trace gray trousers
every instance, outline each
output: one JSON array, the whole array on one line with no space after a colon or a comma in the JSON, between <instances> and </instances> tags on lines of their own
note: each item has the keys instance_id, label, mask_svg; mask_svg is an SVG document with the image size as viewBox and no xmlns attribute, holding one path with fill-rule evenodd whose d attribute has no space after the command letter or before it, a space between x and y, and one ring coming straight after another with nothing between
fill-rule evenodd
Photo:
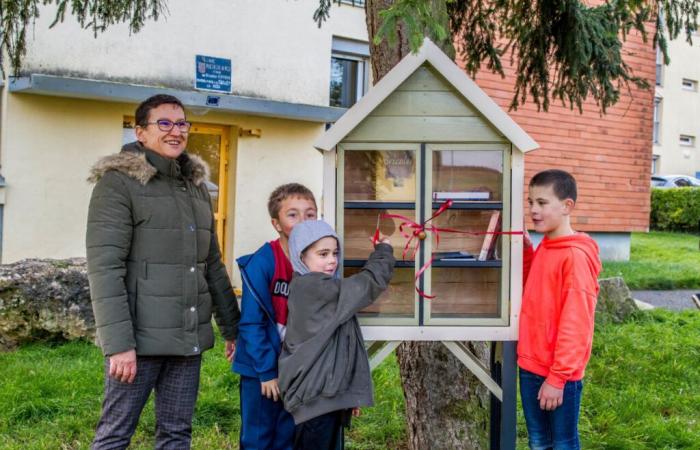
<instances>
[{"instance_id":1,"label":"gray trousers","mask_svg":"<svg viewBox=\"0 0 700 450\"><path fill-rule=\"evenodd\" d=\"M150 395L151 391L155 390L156 433L155 448L159 450L174 449L189 449L191 444L192 418L197 397L200 377L201 355L187 357L161 356L137 356L137 373L133 384L123 383L109 376L109 358L105 358L105 371L104 398L101 416L91 448L95 450L127 449L138 422L141 412Z\"/></svg>"}]
</instances>

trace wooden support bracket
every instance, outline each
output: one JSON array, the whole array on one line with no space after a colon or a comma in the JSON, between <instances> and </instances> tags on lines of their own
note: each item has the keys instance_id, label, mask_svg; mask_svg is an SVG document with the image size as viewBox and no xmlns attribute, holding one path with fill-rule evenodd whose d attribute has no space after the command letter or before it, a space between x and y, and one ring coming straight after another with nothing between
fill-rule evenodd
<instances>
[{"instance_id":1,"label":"wooden support bracket","mask_svg":"<svg viewBox=\"0 0 700 450\"><path fill-rule=\"evenodd\" d=\"M490 371L463 343L454 341L442 341L445 346L484 384L499 401L503 401L503 393L502 389L496 381L491 378Z\"/></svg>"}]
</instances>

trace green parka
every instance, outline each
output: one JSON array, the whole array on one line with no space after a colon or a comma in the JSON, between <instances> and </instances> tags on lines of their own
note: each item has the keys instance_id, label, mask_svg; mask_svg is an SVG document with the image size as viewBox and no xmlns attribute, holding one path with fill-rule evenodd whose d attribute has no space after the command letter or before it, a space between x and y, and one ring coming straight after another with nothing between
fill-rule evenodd
<instances>
[{"instance_id":1,"label":"green parka","mask_svg":"<svg viewBox=\"0 0 700 450\"><path fill-rule=\"evenodd\" d=\"M209 176L207 164L196 156L184 153L176 160L165 158L136 142L123 147L121 152L101 159L92 169L89 181L95 182L89 207L86 241L89 284L99 343L105 356L133 349L140 355L196 355L212 347L214 342L211 320L213 312L223 336L229 340L236 338L240 313L218 246L209 194L205 184Z\"/></svg>"}]
</instances>

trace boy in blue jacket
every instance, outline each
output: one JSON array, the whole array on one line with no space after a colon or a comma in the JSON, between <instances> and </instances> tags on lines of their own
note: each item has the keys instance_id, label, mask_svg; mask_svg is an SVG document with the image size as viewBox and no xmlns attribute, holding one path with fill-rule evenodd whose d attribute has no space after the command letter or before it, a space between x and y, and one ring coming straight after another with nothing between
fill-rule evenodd
<instances>
[{"instance_id":1,"label":"boy in blue jacket","mask_svg":"<svg viewBox=\"0 0 700 450\"><path fill-rule=\"evenodd\" d=\"M290 414L284 410L279 391L277 361L285 335L288 311L287 298L293 271L289 257L288 240L292 227L301 221L317 219L317 207L312 191L296 182L277 187L271 194L267 205L272 224L279 235L279 239L263 244L255 253L237 259L243 283L238 340L232 370L241 375L240 384L241 419L240 450L292 449L294 436L294 423Z\"/></svg>"}]
</instances>

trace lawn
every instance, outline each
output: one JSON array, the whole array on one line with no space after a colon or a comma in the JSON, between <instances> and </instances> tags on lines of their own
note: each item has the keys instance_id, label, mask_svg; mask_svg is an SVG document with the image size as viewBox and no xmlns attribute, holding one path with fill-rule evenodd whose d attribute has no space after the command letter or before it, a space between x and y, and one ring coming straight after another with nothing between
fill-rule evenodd
<instances>
[{"instance_id":1,"label":"lawn","mask_svg":"<svg viewBox=\"0 0 700 450\"><path fill-rule=\"evenodd\" d=\"M700 288L700 251L699 247L700 237L690 234L662 232L651 232L647 233L632 233L631 246L631 256L629 262L604 262L601 278L617 276L622 276L625 280L630 289L649 290L678 289L695 289Z\"/></svg>"},{"instance_id":2,"label":"lawn","mask_svg":"<svg viewBox=\"0 0 700 450\"><path fill-rule=\"evenodd\" d=\"M587 374L582 408L581 431L584 449L697 449L700 438L700 311L677 312L653 311L640 313L627 324L599 326L596 332L592 358ZM87 449L98 417L102 387L102 361L98 350L91 343L75 343L26 346L14 352L0 354L0 449ZM222 354L222 343L218 341L216 349L205 354L200 395L195 416L193 449L237 449L239 422L237 377L230 373ZM405 434L404 405L396 361L391 357L374 373L376 406L365 410L363 416L355 421L349 436L348 449L396 449L404 446ZM136 449L152 448L153 408L151 401L144 413L132 445ZM526 434L520 413L518 449L526 449Z\"/></svg>"}]
</instances>

